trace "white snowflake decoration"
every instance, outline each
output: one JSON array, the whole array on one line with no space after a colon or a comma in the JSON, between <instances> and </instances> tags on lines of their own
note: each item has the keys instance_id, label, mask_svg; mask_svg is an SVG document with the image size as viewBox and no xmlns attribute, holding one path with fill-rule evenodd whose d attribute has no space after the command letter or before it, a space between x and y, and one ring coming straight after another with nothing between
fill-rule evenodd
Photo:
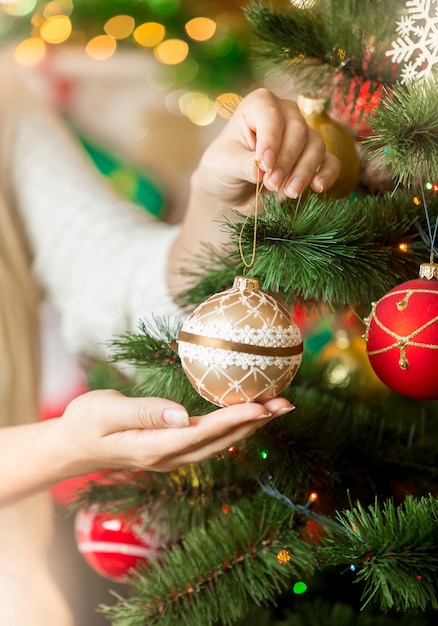
<instances>
[{"instance_id":1,"label":"white snowflake decoration","mask_svg":"<svg viewBox=\"0 0 438 626\"><path fill-rule=\"evenodd\" d=\"M401 72L401 83L404 84L413 79L422 79L431 76L435 65L438 63L438 0L407 0L406 5L407 13L397 23L396 31L400 36L392 44L392 49L386 52L386 56L391 57L394 63L404 63Z\"/></svg>"}]
</instances>

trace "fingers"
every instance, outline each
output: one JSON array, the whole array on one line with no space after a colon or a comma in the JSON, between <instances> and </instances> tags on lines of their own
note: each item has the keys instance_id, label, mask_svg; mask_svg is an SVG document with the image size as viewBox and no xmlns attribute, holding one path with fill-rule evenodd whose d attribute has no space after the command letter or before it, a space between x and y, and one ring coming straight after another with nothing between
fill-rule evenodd
<instances>
[{"instance_id":1,"label":"fingers","mask_svg":"<svg viewBox=\"0 0 438 626\"><path fill-rule=\"evenodd\" d=\"M256 159L263 173L263 182L266 189L296 199L309 185L318 193L326 190L334 183L340 172L340 162L334 155L327 153L324 142L319 134L307 125L295 102L277 98L266 89L258 89L244 99L235 113L236 119L231 119L230 123L232 134L240 128L240 132L232 140L240 144L236 151L232 151L234 163L240 158L240 174L249 182L256 183L257 173L254 164Z\"/></svg>"},{"instance_id":2,"label":"fingers","mask_svg":"<svg viewBox=\"0 0 438 626\"><path fill-rule=\"evenodd\" d=\"M318 193L325 191L333 185L337 179L341 170L341 164L338 158L334 155L327 152L318 170L310 182L312 189Z\"/></svg>"},{"instance_id":3,"label":"fingers","mask_svg":"<svg viewBox=\"0 0 438 626\"><path fill-rule=\"evenodd\" d=\"M86 393L73 401L70 406L70 410L85 411L94 416L102 431L102 435L110 434L121 430L136 429L151 429L176 428L188 426L189 422L189 417L185 408L181 405L172 401L160 398L143 398L127 397L117 391L109 390L100 390Z\"/></svg>"},{"instance_id":4,"label":"fingers","mask_svg":"<svg viewBox=\"0 0 438 626\"><path fill-rule=\"evenodd\" d=\"M167 429L148 431L127 431L117 434L115 441L119 455L123 448L138 468L156 471L170 471L188 463L195 463L213 456L237 442L247 438L272 419L294 409L287 400L277 397L264 405L249 403L236 405L215 411L207 415L190 418L190 427L179 430Z\"/></svg>"},{"instance_id":5,"label":"fingers","mask_svg":"<svg viewBox=\"0 0 438 626\"><path fill-rule=\"evenodd\" d=\"M246 403L219 409L207 415L188 418L185 408L175 402L158 398L130 398L116 391L105 390L88 392L72 401L60 421L69 425L67 430L78 443L73 449L82 449L80 463L75 457L74 464L80 466L80 471L93 471L102 467L137 468L163 472L172 470L184 464L197 462L215 455L237 442L247 438L272 419L294 409L285 398L275 398L264 404ZM81 427L86 417L88 426L87 435L83 437Z\"/></svg>"}]
</instances>

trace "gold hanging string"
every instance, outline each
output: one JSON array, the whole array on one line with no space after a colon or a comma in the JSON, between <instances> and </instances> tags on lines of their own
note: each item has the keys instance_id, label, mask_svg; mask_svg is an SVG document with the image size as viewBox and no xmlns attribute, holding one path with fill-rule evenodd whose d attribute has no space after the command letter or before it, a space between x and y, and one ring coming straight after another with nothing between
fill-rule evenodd
<instances>
[{"instance_id":1,"label":"gold hanging string","mask_svg":"<svg viewBox=\"0 0 438 626\"><path fill-rule=\"evenodd\" d=\"M257 159L254 164L257 169L257 178L255 196L254 200L242 225L239 237L239 251L244 267L244 272L253 266L256 254L257 238L258 211L259 205L259 198L263 188L263 182L261 179L261 172ZM250 262L246 261L242 245L243 233L249 219L254 210L254 223L253 240L252 253Z\"/></svg>"}]
</instances>

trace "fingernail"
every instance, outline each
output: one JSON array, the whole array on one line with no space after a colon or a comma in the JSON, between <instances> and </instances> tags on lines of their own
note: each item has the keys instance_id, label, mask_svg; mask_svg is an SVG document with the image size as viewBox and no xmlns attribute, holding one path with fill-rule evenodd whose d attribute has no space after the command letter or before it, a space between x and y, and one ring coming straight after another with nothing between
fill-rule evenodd
<instances>
[{"instance_id":1,"label":"fingernail","mask_svg":"<svg viewBox=\"0 0 438 626\"><path fill-rule=\"evenodd\" d=\"M293 199L297 199L303 192L305 187L305 182L302 178L296 177L290 182L285 191L287 195Z\"/></svg>"},{"instance_id":2,"label":"fingernail","mask_svg":"<svg viewBox=\"0 0 438 626\"><path fill-rule=\"evenodd\" d=\"M283 172L280 168L276 168L273 173L269 176L268 181L273 188L274 191L278 191L278 190L283 182L284 178L284 174Z\"/></svg>"},{"instance_id":3,"label":"fingernail","mask_svg":"<svg viewBox=\"0 0 438 626\"><path fill-rule=\"evenodd\" d=\"M269 412L267 412L262 415L258 416L257 420L258 419L265 419L271 417L273 417L273 414Z\"/></svg>"},{"instance_id":4,"label":"fingernail","mask_svg":"<svg viewBox=\"0 0 438 626\"><path fill-rule=\"evenodd\" d=\"M260 165L261 169L267 173L271 173L273 168L275 164L275 158L276 158L274 153L271 149L267 149L264 153L260 162Z\"/></svg>"},{"instance_id":5,"label":"fingernail","mask_svg":"<svg viewBox=\"0 0 438 626\"><path fill-rule=\"evenodd\" d=\"M285 415L291 412L297 408L293 405L289 406L291 407L285 407L280 409L276 412L275 416L278 417Z\"/></svg>"},{"instance_id":6,"label":"fingernail","mask_svg":"<svg viewBox=\"0 0 438 626\"><path fill-rule=\"evenodd\" d=\"M179 409L171 408L167 408L163 410L163 419L165 423L169 426L176 427L187 426L189 423L189 417L186 411Z\"/></svg>"},{"instance_id":7,"label":"fingernail","mask_svg":"<svg viewBox=\"0 0 438 626\"><path fill-rule=\"evenodd\" d=\"M321 193L325 190L326 184L326 180L325 178L321 178L316 181L315 182L316 191L319 193Z\"/></svg>"}]
</instances>

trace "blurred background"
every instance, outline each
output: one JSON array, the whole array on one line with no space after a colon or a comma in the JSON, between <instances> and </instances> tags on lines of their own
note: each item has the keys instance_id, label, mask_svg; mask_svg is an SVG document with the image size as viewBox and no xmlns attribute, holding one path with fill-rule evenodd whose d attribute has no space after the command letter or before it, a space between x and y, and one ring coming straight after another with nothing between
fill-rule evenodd
<instances>
[{"instance_id":1,"label":"blurred background","mask_svg":"<svg viewBox=\"0 0 438 626\"><path fill-rule=\"evenodd\" d=\"M242 96L264 80L251 64L251 30L241 8L247 3L241 0L61 0L46 2L35 0L0 0L0 57L2 62L14 64L33 88L58 109L75 131L95 164L117 189L144 209L172 223L180 219L187 199L189 178L206 146L219 131ZM68 513L67 503L81 481L72 481L56 486L52 493L56 508L56 533L50 555L51 567L73 611L76 626L100 626L109 622L95 610L100 603L112 604L108 589L125 591L122 586L95 573L85 562L77 550L74 534L74 517ZM42 417L46 419L61 415L68 401L87 387L84 375L74 356L67 353L59 337L56 313L44 302L41 313L43 324L43 396Z\"/></svg>"}]
</instances>

